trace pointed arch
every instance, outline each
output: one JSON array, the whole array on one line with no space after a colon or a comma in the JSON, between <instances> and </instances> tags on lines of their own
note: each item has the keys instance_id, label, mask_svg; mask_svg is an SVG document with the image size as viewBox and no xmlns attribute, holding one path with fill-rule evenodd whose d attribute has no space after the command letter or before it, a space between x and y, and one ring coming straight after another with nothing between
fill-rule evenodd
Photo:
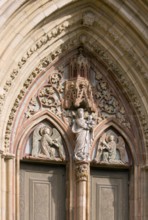
<instances>
[{"instance_id":1,"label":"pointed arch","mask_svg":"<svg viewBox=\"0 0 148 220\"><path fill-rule=\"evenodd\" d=\"M23 8L31 9L27 12L34 17L35 21L33 22L31 27L28 27L28 21L25 25L26 29L26 38L19 38L19 41L13 32L13 39L9 38L7 44L11 46L11 39L13 45L13 41L18 40L15 56L19 58L16 69L13 61L9 66L9 72L6 68L6 73L11 76L9 81L9 75L4 90L6 91L5 98L7 95L7 99L3 108L3 114L5 121L2 120L1 129L3 131L0 138L2 147L4 144L4 134L9 115L17 96L20 96L19 92L25 88L20 88L28 78L31 70L35 69L42 58L43 59L51 53L51 62L53 65L55 57L59 60L62 56L59 51L65 51L68 46L68 53L75 48L72 40L80 36L79 43L87 45L90 43L89 49L95 54L93 55L99 58L104 62L106 62L107 69L115 71L116 79L121 81L123 91L127 89L126 94L130 93L129 97L130 101L137 108L137 115L139 118L139 123L142 122L144 131L146 132L145 123L146 118L144 112L147 106L146 101L145 82L143 78L139 79L139 68L137 71L135 64L133 69L127 69L127 63L130 68L132 62L132 67L134 62L139 65L139 57L142 58L141 51L132 50L134 49L132 42L137 42L142 43L142 49L145 43L145 31L141 32L144 41L137 40L135 32L133 33L132 38L128 37L128 30L125 36L123 35L125 26L129 30L129 25L127 25L127 21L129 18L125 16L124 12L118 13L116 15L118 24L114 25L114 21L108 19L118 8L121 3L107 3L103 1L99 3L90 1L91 2L80 1L82 2L75 2L69 1L61 4L60 0L59 7L55 4L51 3L44 5L44 12L40 18L36 20L36 13L38 10L38 6L32 15L32 9L31 11L32 4L24 4ZM93 12L94 19L94 23L91 24L87 23L87 15L86 18L86 22L84 22L84 16L89 11ZM10 23L21 22L17 18L20 14L20 9L13 14L13 19L7 23L12 27L14 26ZM38 32L38 40L29 41L30 37L34 38ZM12 55L8 48L6 53L9 60ZM141 76L145 71L141 70L145 66L144 62L140 67ZM126 11L128 9L133 12L129 5L125 4ZM137 26L137 22L132 21L133 29ZM71 4L78 9L79 10L73 10ZM22 26L20 25L19 30L23 33ZM2 30L2 35L4 36L6 30ZM123 53L125 59L122 59L121 53ZM52 11L46 9L54 7ZM100 51L102 46L105 51ZM122 68L118 70L118 64ZM24 47L24 44L30 47ZM55 12L55 16L51 13ZM62 14L64 16L61 21ZM122 37L122 41L118 40ZM14 88L10 88L12 84ZM128 90L132 87L132 91ZM126 55L130 56L130 60L127 56ZM99 10L96 10L97 6ZM104 12L102 17L102 11ZM57 11L59 15L57 17ZM108 56L109 53L112 56ZM54 24L51 25L52 21Z\"/></svg>"},{"instance_id":2,"label":"pointed arch","mask_svg":"<svg viewBox=\"0 0 148 220\"><path fill-rule=\"evenodd\" d=\"M0 110L1 114L0 133L0 143L1 163L2 171L0 175L1 180L2 199L3 205L1 218L5 220L8 219L19 219L19 162L19 158L11 160L11 151L20 156L19 150L23 149L23 144L31 131L38 123L37 114L39 117L39 122L47 118L48 122L53 119L52 113L46 112L43 117L40 112L28 119L28 123L21 123L22 112L20 110L28 104L24 97L31 92L32 85L38 88L39 84L36 84L38 77L46 75L44 73L61 59L71 55L74 50L80 45L84 45L93 57L95 57L94 64L97 60L106 66L107 78L112 74L114 83L119 86L121 95L128 97L128 101L131 105L132 113L131 117L133 122L132 127L136 124L135 133L125 128L114 119L107 119L99 123L95 130L96 136L93 147L103 131L110 126L122 133L130 148L134 166L131 172L130 181L130 195L129 199L130 207L129 219L140 219L147 218L146 208L147 200L147 182L148 176L147 172L148 156L148 101L147 82L148 78L147 69L147 8L146 1L105 1L87 0L75 1L77 0L36 1L32 0L28 1L24 0L18 1L13 0L11 1L1 1L0 43L1 47L1 52L0 69L2 70L0 76L1 85L0 92ZM69 150L73 148L72 140L73 136L63 124L61 119L60 124L57 118L54 118L54 125L58 127L62 134L68 131L68 136L64 136L67 144ZM70 205L68 219L74 219L75 210L73 210L75 199L71 200L67 200ZM73 174L69 172L70 185L73 186ZM74 197L75 192L69 186L70 192L70 198ZM88 12L92 13L92 22L88 18ZM12 127L16 121L16 128Z\"/></svg>"},{"instance_id":3,"label":"pointed arch","mask_svg":"<svg viewBox=\"0 0 148 220\"><path fill-rule=\"evenodd\" d=\"M47 110L45 110L38 113L30 119L25 123L24 123L22 127L19 128L19 132L15 138L14 145L14 149L12 149L12 152L21 158L22 158L24 149L28 140L29 136L36 126L42 122L46 120L54 126L60 133L63 139L65 144L64 146L66 151L68 155L69 160L71 159L73 151L74 145L74 138L72 133L68 126L64 126L66 125L60 120L51 112Z\"/></svg>"},{"instance_id":4,"label":"pointed arch","mask_svg":"<svg viewBox=\"0 0 148 220\"><path fill-rule=\"evenodd\" d=\"M95 129L94 132L94 136L95 138L92 145L91 154L92 154L96 146L98 140L101 136L107 129L112 128L120 134L125 140L129 148L130 156L132 159L132 163L136 165L140 164L142 162L144 163L144 161L141 161L143 159L138 157L139 153L137 152L139 151L136 140L132 133L128 130L119 124L114 118L109 118L111 119L106 119L99 124Z\"/></svg>"},{"instance_id":5,"label":"pointed arch","mask_svg":"<svg viewBox=\"0 0 148 220\"><path fill-rule=\"evenodd\" d=\"M77 51L76 53L78 47L83 45L84 46L84 44L81 44L79 36L82 36L80 31L80 35L78 35L78 44L74 45L71 45L73 46L67 50L69 51L64 51L64 55L62 54L61 54L52 62L47 62L44 69L41 70L38 75L35 75L31 81L29 77L27 80L32 83L27 86L28 91L24 94L21 101L21 94L19 94L19 95L16 101L17 101L17 106L19 106L18 103L19 100L20 104L22 103L16 112L16 109L14 114L14 112L11 112L13 114L10 114L11 124L13 125L13 120L15 117L15 121L17 125L15 125L15 128L12 133L12 136L14 136L16 135L16 126L18 126L17 130L18 128L19 130L18 122L20 119L20 125L21 123L21 115L24 114L24 106L23 102L25 102L27 106L30 96L29 94L33 95L39 87L43 84L44 84L44 81L47 80L48 74L49 74L60 65L62 64L63 60L68 64L68 61L70 57L77 53ZM104 62L102 62L100 57L98 55L95 59L95 61L93 61L92 62L96 69L97 70L99 70L99 68L102 64L101 71L103 70L104 72L105 77L107 78L111 77L105 71L107 67L106 67ZM140 142L141 141L140 139L137 147L136 146L136 151L138 155L142 155L140 151L142 151L143 148L144 150L144 144L143 146ZM86 51L92 59L95 57L96 53L92 52L89 47L84 47L85 49ZM11 151L13 152L14 145L14 141L13 137L11 139L11 146L12 144ZM17 114L18 119L16 120L15 116L13 119L13 116L17 113ZM43 63L49 60L47 56L47 60L45 59L41 62ZM27 83L25 81L24 85L26 86ZM93 43L91 42L92 47L93 47ZM12 109L12 111L14 110L14 106ZM111 80L110 78L110 83L112 83ZM123 96L122 92L121 91L122 97ZM122 100L122 98L121 96L120 100ZM35 72L31 73L34 74L34 73ZM135 115L132 113L131 113L131 114ZM10 127L9 130L11 130ZM11 133L12 132L8 133L11 134ZM103 69L104 67L104 71ZM19 111L19 115L18 113Z\"/></svg>"}]
</instances>

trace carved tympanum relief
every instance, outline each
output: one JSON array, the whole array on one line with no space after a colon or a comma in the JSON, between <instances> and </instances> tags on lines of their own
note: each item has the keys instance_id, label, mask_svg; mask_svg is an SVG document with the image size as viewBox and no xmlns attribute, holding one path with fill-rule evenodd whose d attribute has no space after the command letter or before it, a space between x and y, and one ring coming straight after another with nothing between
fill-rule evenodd
<instances>
[{"instance_id":1,"label":"carved tympanum relief","mask_svg":"<svg viewBox=\"0 0 148 220\"><path fill-rule=\"evenodd\" d=\"M66 158L63 142L61 135L58 131L58 130L46 124L42 124L42 123L36 127L30 136L28 143L26 147L26 157L29 158L40 158L44 159L60 161L64 161Z\"/></svg>"},{"instance_id":2,"label":"carved tympanum relief","mask_svg":"<svg viewBox=\"0 0 148 220\"><path fill-rule=\"evenodd\" d=\"M128 155L126 151L126 144L123 137L119 135L115 132L112 130L108 130L107 132L103 133L103 134L100 138L97 144L95 155L93 160L95 163L102 164L115 164L128 165L129 163Z\"/></svg>"},{"instance_id":3,"label":"carved tympanum relief","mask_svg":"<svg viewBox=\"0 0 148 220\"><path fill-rule=\"evenodd\" d=\"M42 87L38 90L36 94L31 100L25 112L26 119L30 117L40 111L45 109L51 112L57 116L59 121L60 120L69 126L70 126L72 131L75 135L75 142L74 159L77 161L90 161L90 148L92 144L93 138L93 128L106 118L114 118L121 124L130 129L130 123L127 117L126 111L123 106L120 102L114 91L105 79L103 75L99 72L92 68L90 64L90 60L85 56L82 48L79 48L79 56L73 56L69 63L69 70L67 66L57 67L59 69L50 74L47 80ZM40 152L41 153L37 153L38 158L42 156L52 159L52 153L48 150L46 151L41 145ZM101 159L107 157L106 161L111 162L111 160L105 151L109 151L109 147L105 149L105 144L102 152ZM55 149L58 151L59 157L62 160L61 152L55 146L55 144L52 144L52 150ZM45 130L43 133L39 132L40 138L45 136L48 140L47 128L45 135ZM125 163L121 159L117 161L114 157L114 163ZM111 144L107 141L106 146ZM34 149L32 152L32 156L34 156ZM104 160L99 162L105 162L105 158ZM51 140L53 135L50 135ZM121 138L120 137L118 141L119 143Z\"/></svg>"}]
</instances>

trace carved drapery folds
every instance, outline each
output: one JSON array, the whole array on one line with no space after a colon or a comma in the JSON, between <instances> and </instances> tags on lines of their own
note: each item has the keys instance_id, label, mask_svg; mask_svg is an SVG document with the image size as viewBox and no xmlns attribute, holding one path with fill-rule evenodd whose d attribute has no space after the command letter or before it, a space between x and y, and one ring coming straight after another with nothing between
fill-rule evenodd
<instances>
[{"instance_id":1,"label":"carved drapery folds","mask_svg":"<svg viewBox=\"0 0 148 220\"><path fill-rule=\"evenodd\" d=\"M93 140L93 128L95 123L94 122L91 115L88 116L87 121L84 117L84 109L80 108L77 111L76 119L75 120L73 124L72 129L73 133L75 133L76 139L75 144L74 155L74 159L77 161L90 161L90 151L91 143Z\"/></svg>"},{"instance_id":2,"label":"carved drapery folds","mask_svg":"<svg viewBox=\"0 0 148 220\"><path fill-rule=\"evenodd\" d=\"M56 161L64 161L66 158L63 142L61 135L58 131L58 130L46 124L41 123L36 127L30 136L28 143L26 147L26 153L25 157L28 158L32 158L36 159L36 158L40 159L44 159Z\"/></svg>"},{"instance_id":3,"label":"carved drapery folds","mask_svg":"<svg viewBox=\"0 0 148 220\"><path fill-rule=\"evenodd\" d=\"M111 129L109 129L109 130L103 133L99 139L97 143L97 145L95 149L95 152L93 161L98 164L111 165L120 165L127 166L130 164L128 156L126 149L126 143L123 137L119 134Z\"/></svg>"}]
</instances>

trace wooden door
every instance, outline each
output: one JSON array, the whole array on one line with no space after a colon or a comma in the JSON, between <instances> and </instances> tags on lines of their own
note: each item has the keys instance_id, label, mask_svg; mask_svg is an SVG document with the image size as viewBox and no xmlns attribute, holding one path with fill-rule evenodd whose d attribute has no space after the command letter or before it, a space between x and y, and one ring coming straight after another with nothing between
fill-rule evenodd
<instances>
[{"instance_id":1,"label":"wooden door","mask_svg":"<svg viewBox=\"0 0 148 220\"><path fill-rule=\"evenodd\" d=\"M92 170L91 173L91 220L128 220L128 174L125 172L120 172L102 171Z\"/></svg>"},{"instance_id":2,"label":"wooden door","mask_svg":"<svg viewBox=\"0 0 148 220\"><path fill-rule=\"evenodd\" d=\"M66 220L65 211L65 169L57 166L43 165L39 165L35 164L30 165L23 163L25 164L21 164L20 184L20 220Z\"/></svg>"}]
</instances>

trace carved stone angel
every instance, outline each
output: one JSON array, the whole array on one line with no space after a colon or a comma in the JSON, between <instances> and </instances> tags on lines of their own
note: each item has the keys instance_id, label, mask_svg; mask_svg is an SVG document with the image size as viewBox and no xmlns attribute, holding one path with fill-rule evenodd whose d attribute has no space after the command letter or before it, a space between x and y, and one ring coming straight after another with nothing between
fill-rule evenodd
<instances>
[{"instance_id":1,"label":"carved stone angel","mask_svg":"<svg viewBox=\"0 0 148 220\"><path fill-rule=\"evenodd\" d=\"M62 160L66 159L63 153L63 148L61 136L59 132L54 128L48 127L50 126L41 125L34 130L33 135L33 141L32 156L36 157L40 157L47 158L53 160L59 158Z\"/></svg>"},{"instance_id":2,"label":"carved stone angel","mask_svg":"<svg viewBox=\"0 0 148 220\"><path fill-rule=\"evenodd\" d=\"M99 141L98 148L95 159L96 164L97 163L101 163L118 164L125 164L127 161L127 155L125 147L125 142L121 136L117 136L113 134L109 133L111 134L104 133L100 139Z\"/></svg>"}]
</instances>

